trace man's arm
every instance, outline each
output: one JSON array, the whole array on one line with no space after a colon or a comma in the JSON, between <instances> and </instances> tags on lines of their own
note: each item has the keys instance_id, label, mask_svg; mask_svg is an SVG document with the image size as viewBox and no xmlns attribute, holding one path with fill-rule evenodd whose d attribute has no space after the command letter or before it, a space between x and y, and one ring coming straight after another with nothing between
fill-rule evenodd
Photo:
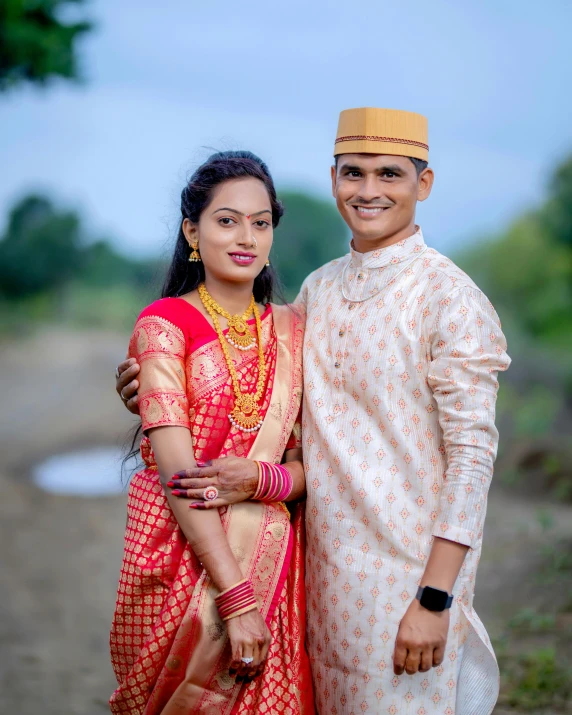
<instances>
[{"instance_id":1,"label":"man's arm","mask_svg":"<svg viewBox=\"0 0 572 715\"><path fill-rule=\"evenodd\" d=\"M486 499L492 476L499 435L494 424L498 372L507 369L510 363L497 315L487 299L478 289L461 289L441 302L432 338L432 358L428 378L437 406L447 460L447 473L441 489L439 513L433 533L434 543L420 584L451 593L468 549L480 543L486 509ZM395 674L423 672L443 661L449 624L449 611L437 612L429 611L414 599L400 624L394 655Z\"/></svg>"}]
</instances>

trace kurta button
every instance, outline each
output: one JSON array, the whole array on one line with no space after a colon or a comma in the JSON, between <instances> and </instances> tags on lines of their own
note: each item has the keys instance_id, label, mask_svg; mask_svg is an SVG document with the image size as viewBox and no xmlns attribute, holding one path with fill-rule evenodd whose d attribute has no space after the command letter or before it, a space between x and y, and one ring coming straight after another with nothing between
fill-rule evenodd
<instances>
[{"instance_id":1,"label":"kurta button","mask_svg":"<svg viewBox=\"0 0 572 715\"><path fill-rule=\"evenodd\" d=\"M334 368L339 368L340 366L340 364L337 360L334 365L336 367Z\"/></svg>"},{"instance_id":2,"label":"kurta button","mask_svg":"<svg viewBox=\"0 0 572 715\"><path fill-rule=\"evenodd\" d=\"M345 330L343 329L342 328L339 332L339 337L343 337L345 333Z\"/></svg>"},{"instance_id":3,"label":"kurta button","mask_svg":"<svg viewBox=\"0 0 572 715\"><path fill-rule=\"evenodd\" d=\"M359 273L357 277L359 281L363 280L364 276L362 273Z\"/></svg>"},{"instance_id":4,"label":"kurta button","mask_svg":"<svg viewBox=\"0 0 572 715\"><path fill-rule=\"evenodd\" d=\"M348 308L349 310L353 310L355 306L355 304L353 303L351 303Z\"/></svg>"}]
</instances>

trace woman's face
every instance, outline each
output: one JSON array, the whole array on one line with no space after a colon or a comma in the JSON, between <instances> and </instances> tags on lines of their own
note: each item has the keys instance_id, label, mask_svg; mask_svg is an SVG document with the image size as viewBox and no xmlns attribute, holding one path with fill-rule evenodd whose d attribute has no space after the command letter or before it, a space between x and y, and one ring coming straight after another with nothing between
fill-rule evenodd
<instances>
[{"instance_id":1,"label":"woman's face","mask_svg":"<svg viewBox=\"0 0 572 715\"><path fill-rule=\"evenodd\" d=\"M193 224L186 218L183 223L183 231L191 247L198 241L198 248L205 270L206 277L225 282L252 282L264 267L268 259L273 239L272 214L270 199L265 186L260 180L251 177L229 180L215 187L210 204L204 209L197 225Z\"/></svg>"}]
</instances>

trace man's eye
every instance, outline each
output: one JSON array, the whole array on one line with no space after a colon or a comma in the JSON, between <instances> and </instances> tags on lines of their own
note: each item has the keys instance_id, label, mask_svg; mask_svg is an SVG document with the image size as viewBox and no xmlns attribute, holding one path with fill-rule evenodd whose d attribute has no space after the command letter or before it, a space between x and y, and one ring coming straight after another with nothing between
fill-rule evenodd
<instances>
[{"instance_id":1,"label":"man's eye","mask_svg":"<svg viewBox=\"0 0 572 715\"><path fill-rule=\"evenodd\" d=\"M396 174L392 172L384 172L384 176L389 177L387 178L392 178L396 176Z\"/></svg>"},{"instance_id":2,"label":"man's eye","mask_svg":"<svg viewBox=\"0 0 572 715\"><path fill-rule=\"evenodd\" d=\"M356 171L351 171L347 174L353 178L358 178L361 176L360 172Z\"/></svg>"}]
</instances>

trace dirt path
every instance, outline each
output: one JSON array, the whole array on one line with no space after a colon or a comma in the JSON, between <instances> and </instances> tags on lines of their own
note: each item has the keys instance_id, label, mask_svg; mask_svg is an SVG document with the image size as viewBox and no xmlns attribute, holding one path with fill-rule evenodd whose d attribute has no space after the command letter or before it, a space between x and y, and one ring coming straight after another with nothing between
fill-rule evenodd
<instances>
[{"instance_id":1,"label":"dirt path","mask_svg":"<svg viewBox=\"0 0 572 715\"><path fill-rule=\"evenodd\" d=\"M127 346L125 337L106 333L72 333L56 330L13 345L0 345L0 390L2 405L0 412L0 563L0 712L21 715L98 715L108 711L107 699L116 684L109 663L107 640L121 555L125 513L125 495L106 498L72 498L45 494L29 483L28 468L40 458L80 446L120 444L133 421L121 407L113 391L113 369ZM477 588L476 608L493 636L500 634L509 614L544 597L529 579L538 558L539 548L559 537L572 538L571 510L516 499L496 490L491 495L484 550ZM545 527L548 512L551 520L550 530Z\"/></svg>"}]
</instances>

